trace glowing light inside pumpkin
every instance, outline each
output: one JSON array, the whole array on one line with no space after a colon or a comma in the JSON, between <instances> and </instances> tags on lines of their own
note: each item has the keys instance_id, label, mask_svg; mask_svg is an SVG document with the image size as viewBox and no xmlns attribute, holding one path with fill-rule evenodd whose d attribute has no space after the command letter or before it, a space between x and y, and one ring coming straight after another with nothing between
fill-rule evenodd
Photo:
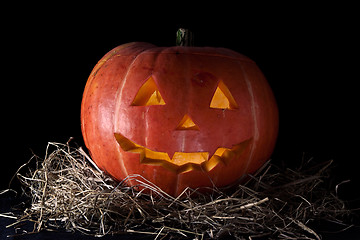
<instances>
[{"instance_id":1,"label":"glowing light inside pumpkin","mask_svg":"<svg viewBox=\"0 0 360 240\"><path fill-rule=\"evenodd\" d=\"M238 105L235 100L227 86L222 82L224 81L220 81L217 87L210 104L210 108L225 109L231 109L229 110L237 109L238 107Z\"/></svg>"},{"instance_id":2,"label":"glowing light inside pumpkin","mask_svg":"<svg viewBox=\"0 0 360 240\"><path fill-rule=\"evenodd\" d=\"M175 152L172 158L169 157L168 153L164 152L160 152L154 151L133 142L119 133L115 133L114 135L118 143L123 150L128 152L140 154L140 163L146 164L160 166L164 167L179 174L194 170L211 171L215 167L221 162L226 165L234 158L238 158L251 141L251 139L246 140L240 143L235 145L231 148L227 148L219 147L209 159L209 152L192 152L188 153L184 152Z\"/></svg>"},{"instance_id":3,"label":"glowing light inside pumpkin","mask_svg":"<svg viewBox=\"0 0 360 240\"><path fill-rule=\"evenodd\" d=\"M160 93L156 84L151 75L146 82L142 85L134 99L131 105L134 106L141 106L160 105L164 105L166 104Z\"/></svg>"}]
</instances>

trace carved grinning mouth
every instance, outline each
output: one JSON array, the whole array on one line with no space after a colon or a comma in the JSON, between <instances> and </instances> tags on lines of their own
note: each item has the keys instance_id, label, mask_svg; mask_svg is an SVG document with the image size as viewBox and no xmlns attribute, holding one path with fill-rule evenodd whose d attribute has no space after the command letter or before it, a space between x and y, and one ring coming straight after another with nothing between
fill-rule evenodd
<instances>
[{"instance_id":1,"label":"carved grinning mouth","mask_svg":"<svg viewBox=\"0 0 360 240\"><path fill-rule=\"evenodd\" d=\"M209 152L175 152L172 158L169 157L168 153L164 152L160 152L154 151L133 142L121 134L116 132L114 135L118 143L123 150L127 152L136 153L140 155L140 162L144 164L152 165L161 166L174 172L178 173L183 173L194 170L205 171L210 171L220 163L227 165L232 159L238 158L248 145L251 142L252 138L246 140L238 144L234 145L230 148L219 147L209 159Z\"/></svg>"}]
</instances>

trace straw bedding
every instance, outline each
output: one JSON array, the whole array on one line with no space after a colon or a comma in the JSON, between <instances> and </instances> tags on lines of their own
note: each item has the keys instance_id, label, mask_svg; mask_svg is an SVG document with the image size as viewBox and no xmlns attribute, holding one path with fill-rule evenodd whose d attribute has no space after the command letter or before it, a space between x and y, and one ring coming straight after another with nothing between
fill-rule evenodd
<instances>
[{"instance_id":1,"label":"straw bedding","mask_svg":"<svg viewBox=\"0 0 360 240\"><path fill-rule=\"evenodd\" d=\"M69 142L64 144L50 142L46 150L46 155L44 159L35 156L26 164L19 169L16 175L22 184L24 191L32 203L19 215L11 226L15 226L28 221L33 223L33 232L52 230L79 231L83 233L99 237L111 234L133 233L149 235L152 239L217 239L221 238L250 239L264 238L269 239L318 239L322 238L311 226L318 221L323 220L340 223L342 218L350 213L334 191L327 190L326 183L329 178L331 161L315 165L311 159L307 160L298 169L280 168L268 162L255 174L249 176L248 180L225 189L214 188L208 193L203 193L197 189L188 189L178 198L171 197L149 181L137 175L129 176L121 182L116 182L98 168L87 154L80 148L70 146ZM131 179L148 191L137 191L138 187L129 187L126 183Z\"/></svg>"}]
</instances>

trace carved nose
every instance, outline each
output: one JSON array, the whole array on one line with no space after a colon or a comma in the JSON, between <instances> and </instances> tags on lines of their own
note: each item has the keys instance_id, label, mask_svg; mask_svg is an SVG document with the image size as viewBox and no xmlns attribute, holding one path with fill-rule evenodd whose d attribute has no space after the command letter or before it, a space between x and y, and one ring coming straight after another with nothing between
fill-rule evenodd
<instances>
[{"instance_id":1,"label":"carved nose","mask_svg":"<svg viewBox=\"0 0 360 240\"><path fill-rule=\"evenodd\" d=\"M200 130L199 128L194 122L188 114L185 114L184 116L176 128L176 130Z\"/></svg>"}]
</instances>

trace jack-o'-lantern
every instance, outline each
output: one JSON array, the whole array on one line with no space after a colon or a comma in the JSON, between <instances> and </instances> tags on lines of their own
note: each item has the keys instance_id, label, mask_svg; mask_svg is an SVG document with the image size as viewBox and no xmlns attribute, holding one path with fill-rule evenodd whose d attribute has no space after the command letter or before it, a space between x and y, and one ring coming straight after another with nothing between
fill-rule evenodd
<instances>
[{"instance_id":1,"label":"jack-o'-lantern","mask_svg":"<svg viewBox=\"0 0 360 240\"><path fill-rule=\"evenodd\" d=\"M273 94L265 78L255 63L243 55L227 49L203 47L159 47L146 43L137 42L119 46L108 53L100 60L93 70L86 85L83 97L81 113L82 131L85 143L97 165L117 180L121 180L132 174L138 174L152 182L169 194L176 196L186 188L209 187L215 186L220 187L233 183L246 174L255 172L269 157L274 147L278 129L278 112Z\"/></svg>"}]
</instances>

